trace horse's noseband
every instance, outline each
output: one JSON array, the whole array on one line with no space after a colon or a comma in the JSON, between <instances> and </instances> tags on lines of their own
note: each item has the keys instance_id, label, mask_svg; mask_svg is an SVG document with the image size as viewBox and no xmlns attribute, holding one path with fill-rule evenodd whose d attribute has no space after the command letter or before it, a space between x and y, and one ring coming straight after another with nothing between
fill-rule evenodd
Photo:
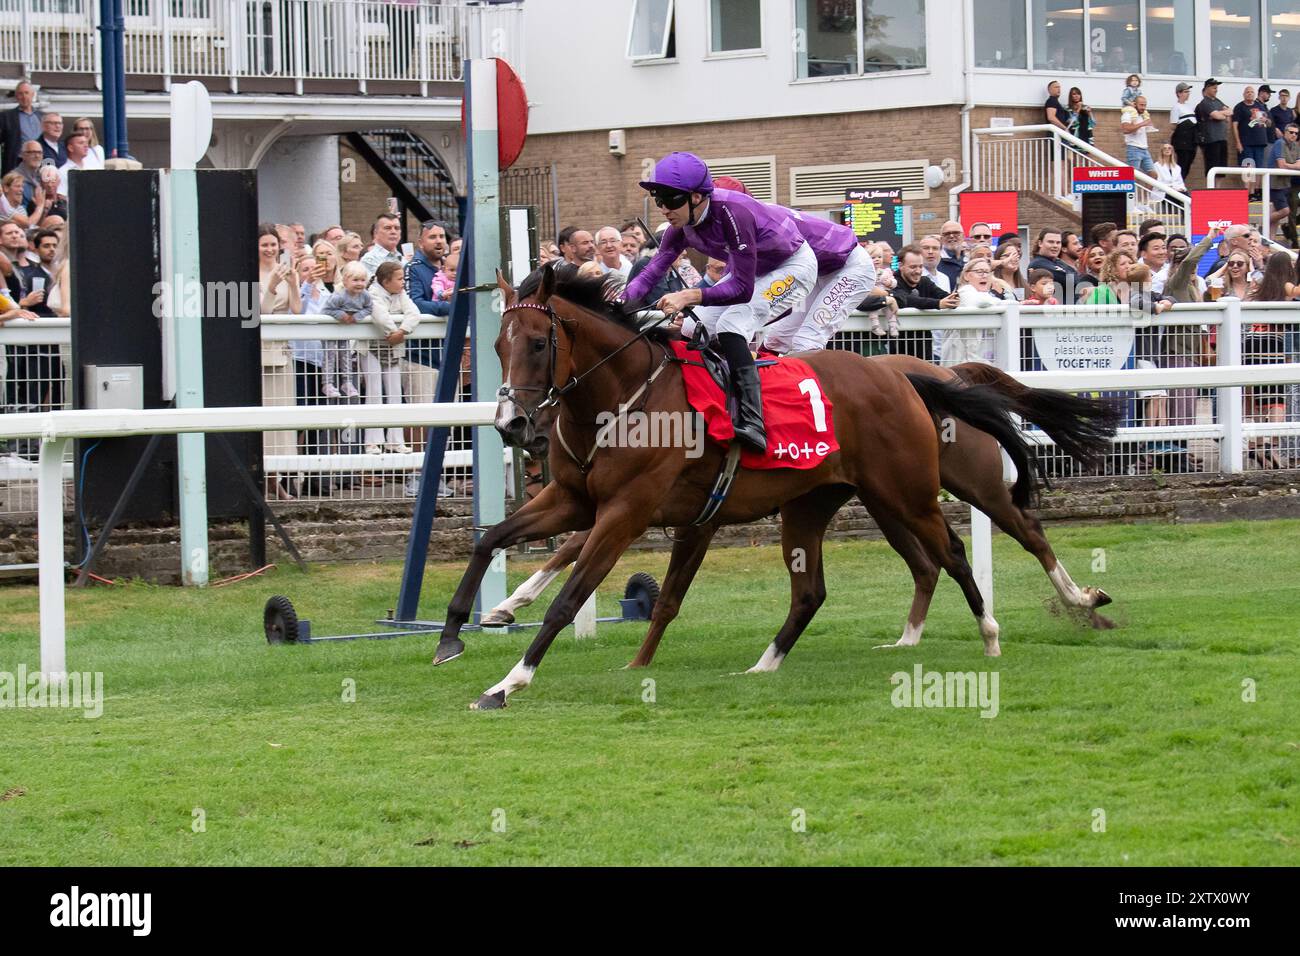
<instances>
[{"instance_id":1,"label":"horse's noseband","mask_svg":"<svg viewBox=\"0 0 1300 956\"><path fill-rule=\"evenodd\" d=\"M502 316L518 309L532 309L544 312L548 317L550 325L548 341L549 358L548 369L548 381L546 386L514 386L502 385L497 392L498 399L509 399L523 412L530 426L536 427L535 416L545 409L557 405L560 398L576 384L577 380L572 378L564 387L555 386L555 373L559 349L558 336L558 317L549 305L525 302L517 304L506 309ZM530 411L519 400L515 393L522 391L538 391L546 394Z\"/></svg>"}]
</instances>

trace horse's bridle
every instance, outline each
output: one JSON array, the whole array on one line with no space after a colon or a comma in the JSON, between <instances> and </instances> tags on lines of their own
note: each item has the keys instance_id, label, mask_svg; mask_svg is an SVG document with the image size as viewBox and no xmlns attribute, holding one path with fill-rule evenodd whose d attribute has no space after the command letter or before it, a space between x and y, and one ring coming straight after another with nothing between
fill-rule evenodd
<instances>
[{"instance_id":1,"label":"horse's bridle","mask_svg":"<svg viewBox=\"0 0 1300 956\"><path fill-rule=\"evenodd\" d=\"M511 400L524 414L528 424L536 430L535 416L545 409L558 405L563 396L573 390L588 376L638 341L645 341L653 360L653 349L646 336L669 318L665 316L648 324L631 339L611 352L581 374L575 375L571 370L568 382L561 386L555 385L555 373L560 347L558 337L559 318L549 304L522 302L503 310L503 318L511 312L520 309L532 309L544 312L548 317L550 325L548 348L550 352L548 367L548 381L546 386L508 386L503 384L497 393L499 398ZM663 361L652 372L631 401L626 404L631 404L643 394L668 364L676 360L672 353L665 348ZM514 395L520 391L538 391L546 394L530 411ZM585 473L598 445L593 445L591 454L584 463L569 449L569 454Z\"/></svg>"}]
</instances>

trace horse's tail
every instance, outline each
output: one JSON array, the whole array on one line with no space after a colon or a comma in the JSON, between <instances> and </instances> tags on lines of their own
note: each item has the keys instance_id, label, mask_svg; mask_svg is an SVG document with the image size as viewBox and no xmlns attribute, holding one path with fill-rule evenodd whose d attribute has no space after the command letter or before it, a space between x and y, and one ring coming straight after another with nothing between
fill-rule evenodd
<instances>
[{"instance_id":1,"label":"horse's tail","mask_svg":"<svg viewBox=\"0 0 1300 956\"><path fill-rule=\"evenodd\" d=\"M925 374L907 373L906 377L931 413L941 416L949 415L965 422L972 427L993 436L1006 451L1016 468L1017 476L1012 488L1012 499L1018 507L1029 507L1034 503L1035 491L1033 476L1036 471L1046 484L1046 475L1010 414L1014 409L1014 400L997 388L986 385L966 385L937 379Z\"/></svg>"},{"instance_id":2,"label":"horse's tail","mask_svg":"<svg viewBox=\"0 0 1300 956\"><path fill-rule=\"evenodd\" d=\"M988 386L1000 392L1013 401L1011 410L1046 433L1061 450L1087 466L1098 465L1110 451L1111 443L1122 415L1120 407L1114 402L1077 396L1063 391L1027 387L997 367L984 363L966 363L952 368L968 384Z\"/></svg>"}]
</instances>

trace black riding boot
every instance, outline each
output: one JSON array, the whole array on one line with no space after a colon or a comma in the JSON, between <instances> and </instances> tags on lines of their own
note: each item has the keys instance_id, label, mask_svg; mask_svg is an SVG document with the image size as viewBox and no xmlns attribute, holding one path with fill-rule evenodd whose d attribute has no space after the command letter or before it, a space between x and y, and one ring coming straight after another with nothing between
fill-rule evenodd
<instances>
[{"instance_id":1,"label":"black riding boot","mask_svg":"<svg viewBox=\"0 0 1300 956\"><path fill-rule=\"evenodd\" d=\"M717 336L719 349L726 358L730 367L730 382L731 386L730 407L732 421L737 440L749 450L761 453L765 451L767 443L764 427L759 375L747 343L742 336L735 333L722 333Z\"/></svg>"}]
</instances>

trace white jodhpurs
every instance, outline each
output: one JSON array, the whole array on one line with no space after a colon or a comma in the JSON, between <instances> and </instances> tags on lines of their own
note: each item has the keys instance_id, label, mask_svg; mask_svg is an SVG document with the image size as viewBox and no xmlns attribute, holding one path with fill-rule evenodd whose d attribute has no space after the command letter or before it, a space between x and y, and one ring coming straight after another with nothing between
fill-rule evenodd
<instances>
[{"instance_id":1,"label":"white jodhpurs","mask_svg":"<svg viewBox=\"0 0 1300 956\"><path fill-rule=\"evenodd\" d=\"M860 245L852 250L841 268L820 278L814 291L793 313L770 327L764 343L769 350L782 354L823 349L843 324L845 320L876 284L876 270L871 258Z\"/></svg>"},{"instance_id":2,"label":"white jodhpurs","mask_svg":"<svg viewBox=\"0 0 1300 956\"><path fill-rule=\"evenodd\" d=\"M753 295L748 302L724 306L695 306L693 312L712 335L729 332L741 335L747 341L761 341L765 326L773 318L793 308L797 311L817 282L817 260L811 248L805 241L792 256L775 269L756 278ZM683 334L689 336L692 330L692 323L684 323Z\"/></svg>"}]
</instances>

